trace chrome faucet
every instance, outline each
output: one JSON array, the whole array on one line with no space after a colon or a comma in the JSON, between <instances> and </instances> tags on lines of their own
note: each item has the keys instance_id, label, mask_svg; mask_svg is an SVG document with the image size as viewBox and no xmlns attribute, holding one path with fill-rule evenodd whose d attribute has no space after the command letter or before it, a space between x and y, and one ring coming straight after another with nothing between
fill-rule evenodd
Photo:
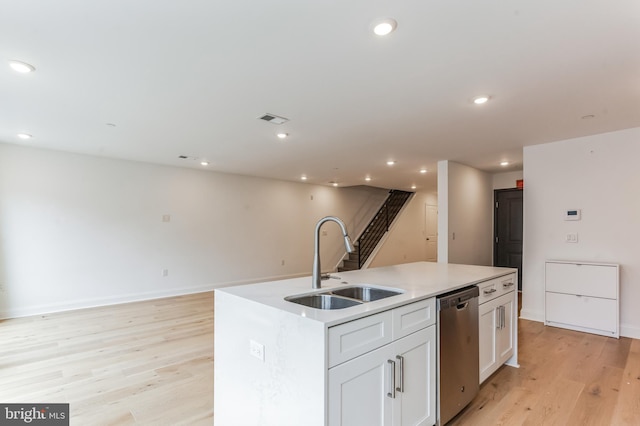
<instances>
[{"instance_id":1,"label":"chrome faucet","mask_svg":"<svg viewBox=\"0 0 640 426\"><path fill-rule=\"evenodd\" d=\"M327 216L318 221L315 230L314 258L313 271L313 277L312 288L317 289L321 288L321 276L320 253L319 245L320 229L325 222L332 221L338 224L342 231L344 239L345 247L348 253L352 253L355 249L351 240L347 232L346 227L343 221L337 217L331 216Z\"/></svg>"}]
</instances>

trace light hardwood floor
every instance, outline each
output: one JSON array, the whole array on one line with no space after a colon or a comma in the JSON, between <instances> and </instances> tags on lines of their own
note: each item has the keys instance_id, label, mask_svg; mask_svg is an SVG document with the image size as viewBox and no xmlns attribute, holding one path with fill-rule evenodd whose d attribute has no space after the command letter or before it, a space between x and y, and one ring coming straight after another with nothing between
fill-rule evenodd
<instances>
[{"instance_id":1,"label":"light hardwood floor","mask_svg":"<svg viewBox=\"0 0 640 426\"><path fill-rule=\"evenodd\" d=\"M193 295L19 319L0 321L0 402L60 402L71 403L71 425L211 425L213 412L213 292ZM520 368L503 367L483 384L477 398L458 416L451 421L452 425L640 425L640 340L609 338L544 326L540 323L519 320Z\"/></svg>"},{"instance_id":2,"label":"light hardwood floor","mask_svg":"<svg viewBox=\"0 0 640 426\"><path fill-rule=\"evenodd\" d=\"M211 425L213 412L213 292L171 298L0 321L0 401L7 403L70 403L71 425L122 425L137 424L160 425Z\"/></svg>"},{"instance_id":3,"label":"light hardwood floor","mask_svg":"<svg viewBox=\"0 0 640 426\"><path fill-rule=\"evenodd\" d=\"M640 340L625 338L616 339L551 327L546 327L541 323L519 319L519 368L504 366L482 384L479 394L468 407L448 424L453 425L574 425L578 426L631 425L640 425Z\"/></svg>"}]
</instances>

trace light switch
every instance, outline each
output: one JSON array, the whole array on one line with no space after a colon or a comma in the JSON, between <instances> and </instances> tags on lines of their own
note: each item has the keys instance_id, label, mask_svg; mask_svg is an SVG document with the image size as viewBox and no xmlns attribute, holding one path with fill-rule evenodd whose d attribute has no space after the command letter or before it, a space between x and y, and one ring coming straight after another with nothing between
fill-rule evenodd
<instances>
[{"instance_id":1,"label":"light switch","mask_svg":"<svg viewBox=\"0 0 640 426\"><path fill-rule=\"evenodd\" d=\"M265 358L265 346L253 340L250 340L250 354L264 362Z\"/></svg>"},{"instance_id":2,"label":"light switch","mask_svg":"<svg viewBox=\"0 0 640 426\"><path fill-rule=\"evenodd\" d=\"M576 233L570 233L566 234L566 242L571 243L577 243L578 241L578 234Z\"/></svg>"}]
</instances>

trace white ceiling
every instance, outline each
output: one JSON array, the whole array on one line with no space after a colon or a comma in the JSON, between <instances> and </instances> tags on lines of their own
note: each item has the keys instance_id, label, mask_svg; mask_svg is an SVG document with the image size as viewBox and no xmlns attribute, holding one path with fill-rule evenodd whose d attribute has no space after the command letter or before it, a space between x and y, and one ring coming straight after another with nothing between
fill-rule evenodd
<instances>
[{"instance_id":1,"label":"white ceiling","mask_svg":"<svg viewBox=\"0 0 640 426\"><path fill-rule=\"evenodd\" d=\"M344 186L364 184L364 177L370 174L374 186L407 190L412 183L423 189L434 186L436 162L448 159L488 171L522 169L522 146L640 126L640 1L636 0L388 0L90 0L0 0L0 81L0 142L201 169L198 161L177 159L180 154L210 160L210 170L296 181L305 173L311 183L325 184L334 180ZM384 39L371 33L372 21L387 16L398 20L398 29ZM35 74L15 74L6 63L15 58L35 65ZM279 126L256 119L267 112L291 119ZM472 104L471 97L489 93L493 99L482 107ZM34 135L27 143L16 139L18 131ZM283 142L274 136L279 130L291 135ZM503 169L497 164L506 158L514 164ZM431 170L425 176L417 173L422 166ZM397 165L388 168L386 159L396 159Z\"/></svg>"}]
</instances>

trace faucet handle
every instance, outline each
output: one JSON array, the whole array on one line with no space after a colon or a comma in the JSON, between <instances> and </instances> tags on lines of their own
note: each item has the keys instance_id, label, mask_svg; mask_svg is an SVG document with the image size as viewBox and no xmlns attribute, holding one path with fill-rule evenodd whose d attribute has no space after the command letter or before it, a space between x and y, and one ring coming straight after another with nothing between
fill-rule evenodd
<instances>
[{"instance_id":1,"label":"faucet handle","mask_svg":"<svg viewBox=\"0 0 640 426\"><path fill-rule=\"evenodd\" d=\"M321 280L325 280L332 279L340 280L341 279L340 277L329 274L325 274L321 276Z\"/></svg>"}]
</instances>

